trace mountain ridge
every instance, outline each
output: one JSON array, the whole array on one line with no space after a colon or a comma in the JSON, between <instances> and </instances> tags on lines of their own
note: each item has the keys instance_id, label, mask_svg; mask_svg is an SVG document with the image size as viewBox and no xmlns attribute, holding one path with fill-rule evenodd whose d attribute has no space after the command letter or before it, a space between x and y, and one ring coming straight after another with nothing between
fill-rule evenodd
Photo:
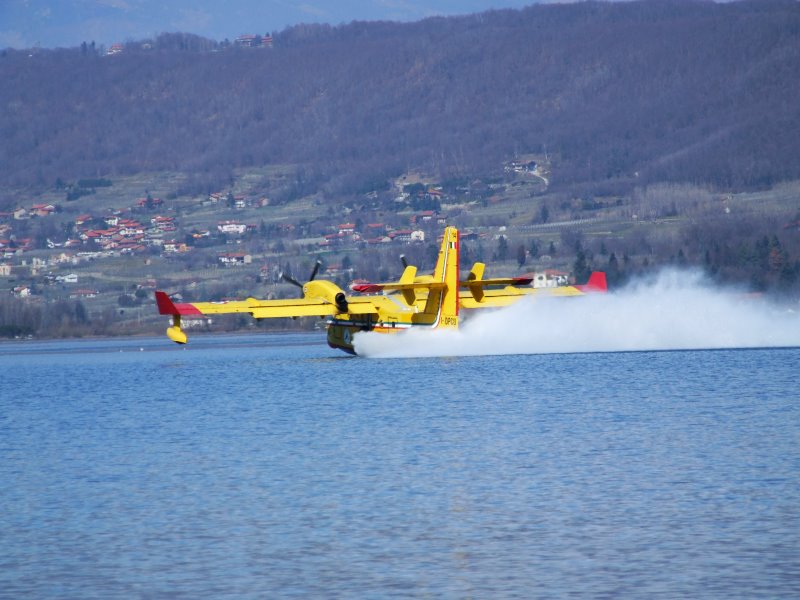
<instances>
[{"instance_id":1,"label":"mountain ridge","mask_svg":"<svg viewBox=\"0 0 800 600\"><path fill-rule=\"evenodd\" d=\"M306 188L334 195L358 191L411 169L421 169L444 178L498 172L504 162L526 153L549 153L555 166L552 185L607 184L627 186L659 181L688 181L732 189L763 186L800 177L800 140L796 134L800 116L800 4L783 0L718 4L680 0L612 4L591 2L500 10L460 17L435 17L414 23L356 22L341 26L299 25L274 34L273 48L234 48L185 34L165 34L151 41L131 42L115 56L101 56L86 47L33 52L5 51L0 59L1 103L0 185L44 186L60 180L164 170L190 172L198 193L218 189L236 168L285 163L303 165Z\"/></svg>"}]
</instances>

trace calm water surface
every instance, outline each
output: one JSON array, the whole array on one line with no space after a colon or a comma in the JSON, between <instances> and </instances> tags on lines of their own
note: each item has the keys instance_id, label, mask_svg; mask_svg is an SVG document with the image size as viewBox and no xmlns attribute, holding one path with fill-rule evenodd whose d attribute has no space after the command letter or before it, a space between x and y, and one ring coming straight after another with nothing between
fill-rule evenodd
<instances>
[{"instance_id":1,"label":"calm water surface","mask_svg":"<svg viewBox=\"0 0 800 600\"><path fill-rule=\"evenodd\" d=\"M799 349L507 356L390 360L351 358L328 349L319 335L195 338L183 349L162 340L0 343L0 598L382 598L386 597L473 598L629 597L634 598L787 598L800 596L800 410L798 402Z\"/></svg>"}]
</instances>

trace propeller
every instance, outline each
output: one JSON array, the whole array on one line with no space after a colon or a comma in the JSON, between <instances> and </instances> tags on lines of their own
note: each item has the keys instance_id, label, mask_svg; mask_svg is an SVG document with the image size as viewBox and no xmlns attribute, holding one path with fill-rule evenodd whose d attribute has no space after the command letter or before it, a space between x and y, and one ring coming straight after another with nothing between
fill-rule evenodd
<instances>
[{"instance_id":1,"label":"propeller","mask_svg":"<svg viewBox=\"0 0 800 600\"><path fill-rule=\"evenodd\" d=\"M296 286L302 289L302 284L295 279L285 273L281 272L280 276L283 280Z\"/></svg>"},{"instance_id":2,"label":"propeller","mask_svg":"<svg viewBox=\"0 0 800 600\"><path fill-rule=\"evenodd\" d=\"M280 277L285 281L290 284L294 285L302 290L303 286L301 283L289 275L281 271ZM314 266L308 281L314 280L319 271L320 267L322 266L322 262L319 260L317 260Z\"/></svg>"},{"instance_id":3,"label":"propeller","mask_svg":"<svg viewBox=\"0 0 800 600\"><path fill-rule=\"evenodd\" d=\"M409 264L404 254L400 254L400 259L402 263L404 268L406 268L410 265Z\"/></svg>"}]
</instances>

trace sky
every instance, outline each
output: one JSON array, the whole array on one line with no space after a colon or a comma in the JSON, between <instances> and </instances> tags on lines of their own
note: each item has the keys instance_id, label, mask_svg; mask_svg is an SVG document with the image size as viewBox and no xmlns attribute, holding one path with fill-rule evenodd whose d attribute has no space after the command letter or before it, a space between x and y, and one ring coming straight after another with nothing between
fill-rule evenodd
<instances>
[{"instance_id":1,"label":"sky","mask_svg":"<svg viewBox=\"0 0 800 600\"><path fill-rule=\"evenodd\" d=\"M415 21L428 17L466 14L504 8L519 8L545 0L233 0L0 0L0 48L75 47L86 41L109 46L113 43L150 38L162 32L180 32L193 33L216 40L232 39L244 33L259 34L280 31L289 26L301 23L328 23L334 25L359 20Z\"/></svg>"}]
</instances>

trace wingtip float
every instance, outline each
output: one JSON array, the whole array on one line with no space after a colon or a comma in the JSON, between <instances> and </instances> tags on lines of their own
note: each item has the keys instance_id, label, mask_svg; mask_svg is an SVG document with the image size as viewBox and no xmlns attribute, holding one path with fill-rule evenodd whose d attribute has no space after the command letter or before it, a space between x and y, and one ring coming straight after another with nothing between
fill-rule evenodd
<instances>
[{"instance_id":1,"label":"wingtip float","mask_svg":"<svg viewBox=\"0 0 800 600\"><path fill-rule=\"evenodd\" d=\"M586 284L544 290L527 287L531 279L519 277L484 279L485 264L476 262L465 281L459 281L459 231L453 227L446 227L433 275L417 275L417 267L404 263L403 275L395 282L353 285L353 290L363 295L348 295L332 281L315 278L319 266L314 269L310 280L304 284L292 280L302 291L302 297L295 299L271 300L249 299L223 302L176 303L163 291L155 291L158 313L172 316L172 324L166 331L168 338L177 344L186 344L187 337L181 326L181 316L202 316L216 314L246 313L257 319L311 316L327 319L327 339L330 346L355 355L353 336L362 331L393 333L414 327L431 328L458 328L460 310L507 306L528 295L581 296L587 294L607 291L605 272L594 272Z\"/></svg>"},{"instance_id":2,"label":"wingtip float","mask_svg":"<svg viewBox=\"0 0 800 600\"><path fill-rule=\"evenodd\" d=\"M168 327L166 331L167 337L174 342L180 344L187 344L187 339L186 333L181 329L181 315L201 315L202 313L198 311L190 304L175 304L165 292L156 290L155 294L157 306L160 314L167 314L172 316L173 322L172 326Z\"/></svg>"}]
</instances>

